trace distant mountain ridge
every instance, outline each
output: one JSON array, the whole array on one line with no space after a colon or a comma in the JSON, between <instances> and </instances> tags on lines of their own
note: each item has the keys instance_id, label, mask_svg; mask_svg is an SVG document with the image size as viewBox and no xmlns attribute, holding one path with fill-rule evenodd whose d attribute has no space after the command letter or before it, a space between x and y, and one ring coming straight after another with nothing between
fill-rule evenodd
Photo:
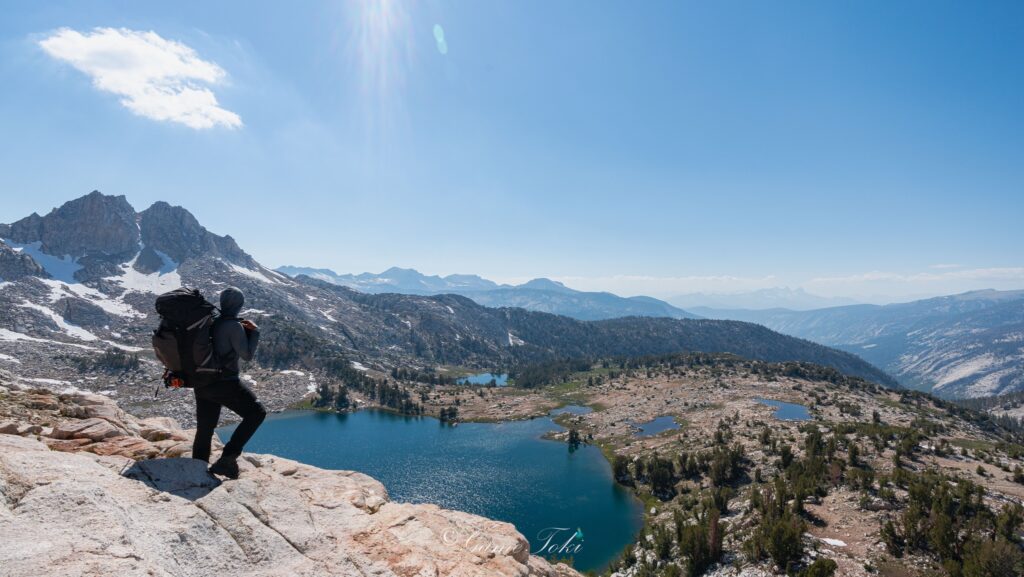
<instances>
[{"instance_id":1,"label":"distant mountain ridge","mask_svg":"<svg viewBox=\"0 0 1024 577\"><path fill-rule=\"evenodd\" d=\"M0 227L0 363L27 378L90 387L89 375L113 360L134 366L116 393L124 403L143 411L152 405L152 386L163 372L148 351L151 332L157 323L153 296L182 285L196 288L212 298L228 284L241 288L247 297L243 315L260 323L264 336L252 368L272 380L261 391L279 397L277 406L296 400L308 391L304 382L288 382L284 372L301 369L314 378L357 384L365 370L385 374L395 367L434 372L454 366L489 370L570 357L653 354L676 352L729 352L759 360L813 362L884 384L895 384L890 377L857 356L741 322L631 316L590 322L521 308L486 307L460 295L370 294L307 276L294 279L263 267L230 238L206 231L186 209L161 203L137 213L123 198L93 193L65 204L44 216L35 215ZM523 294L559 294L558 286L540 282L541 289L522 288ZM565 288L566 295L575 298L581 293ZM121 357L138 354L135 362ZM645 304L645 299L621 299Z\"/></svg>"},{"instance_id":2,"label":"distant mountain ridge","mask_svg":"<svg viewBox=\"0 0 1024 577\"><path fill-rule=\"evenodd\" d=\"M276 267L278 272L294 277L302 275L368 293L395 292L406 294L432 294L464 290L489 290L508 287L512 285L502 285L475 275L454 274L443 277L436 275L424 275L413 269L396 267L392 267L378 274L368 272L359 274L339 274L329 269L291 266Z\"/></svg>"},{"instance_id":3,"label":"distant mountain ridge","mask_svg":"<svg viewBox=\"0 0 1024 577\"><path fill-rule=\"evenodd\" d=\"M1024 389L1024 290L1014 291L981 290L961 294L888 305L855 305L807 311L774 310L719 310L704 308L695 309L709 318L731 319L757 323L777 331L855 353L897 377L905 386L928 390L946 397L974 397L1001 394Z\"/></svg>"},{"instance_id":4,"label":"distant mountain ridge","mask_svg":"<svg viewBox=\"0 0 1024 577\"><path fill-rule=\"evenodd\" d=\"M415 270L393 267L381 273L338 274L328 269L288 266L282 266L275 270L292 277L305 276L371 294L390 292L419 295L454 294L465 296L482 305L493 307L515 307L567 316L580 320L599 320L631 316L682 318L701 318L697 315L650 297L621 297L611 293L578 291L550 279L538 278L519 285L499 284L476 275L456 274L446 276L424 275Z\"/></svg>"},{"instance_id":5,"label":"distant mountain ridge","mask_svg":"<svg viewBox=\"0 0 1024 577\"><path fill-rule=\"evenodd\" d=\"M760 310L780 308L795 310L810 310L831 307L858 304L855 300L843 297L825 297L809 293L801 288L775 287L745 292L725 293L692 293L674 296L666 300L674 305L692 311L700 308L723 309L737 309Z\"/></svg>"}]
</instances>

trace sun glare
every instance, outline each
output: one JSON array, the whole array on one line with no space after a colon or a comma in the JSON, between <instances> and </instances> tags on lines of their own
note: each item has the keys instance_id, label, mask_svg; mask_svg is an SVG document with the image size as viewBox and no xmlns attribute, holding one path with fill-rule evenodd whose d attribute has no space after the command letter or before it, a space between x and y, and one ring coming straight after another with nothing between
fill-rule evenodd
<instances>
[{"instance_id":1,"label":"sun glare","mask_svg":"<svg viewBox=\"0 0 1024 577\"><path fill-rule=\"evenodd\" d=\"M394 0L364 0L355 4L358 8L358 16L352 20L355 28L350 36L355 40L354 50L358 59L362 88L374 100L391 100L404 85L406 72L413 58L414 47L411 17L407 4Z\"/></svg>"}]
</instances>

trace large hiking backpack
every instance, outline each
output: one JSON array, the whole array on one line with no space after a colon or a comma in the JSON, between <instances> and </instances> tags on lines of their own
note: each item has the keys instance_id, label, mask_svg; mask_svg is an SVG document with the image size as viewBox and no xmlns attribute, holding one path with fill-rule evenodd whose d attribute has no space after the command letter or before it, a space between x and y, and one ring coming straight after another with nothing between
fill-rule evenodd
<instances>
[{"instance_id":1,"label":"large hiking backpack","mask_svg":"<svg viewBox=\"0 0 1024 577\"><path fill-rule=\"evenodd\" d=\"M155 354L165 367L164 382L166 386L192 388L207 385L217 380L222 373L215 353L212 340L217 308L206 300L197 289L179 288L157 297L155 306L161 320L159 328L154 331L152 341Z\"/></svg>"}]
</instances>

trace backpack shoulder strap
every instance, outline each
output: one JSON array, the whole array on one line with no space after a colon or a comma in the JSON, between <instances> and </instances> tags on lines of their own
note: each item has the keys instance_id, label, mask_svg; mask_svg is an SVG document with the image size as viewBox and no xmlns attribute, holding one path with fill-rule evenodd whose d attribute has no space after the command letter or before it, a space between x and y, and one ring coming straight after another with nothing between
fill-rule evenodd
<instances>
[{"instance_id":1,"label":"backpack shoulder strap","mask_svg":"<svg viewBox=\"0 0 1024 577\"><path fill-rule=\"evenodd\" d=\"M215 365L219 370L223 370L224 363L222 357L217 353L217 349L215 345L215 342L218 326L235 319L229 319L218 313L214 318L210 330L211 349L213 353L213 360Z\"/></svg>"}]
</instances>

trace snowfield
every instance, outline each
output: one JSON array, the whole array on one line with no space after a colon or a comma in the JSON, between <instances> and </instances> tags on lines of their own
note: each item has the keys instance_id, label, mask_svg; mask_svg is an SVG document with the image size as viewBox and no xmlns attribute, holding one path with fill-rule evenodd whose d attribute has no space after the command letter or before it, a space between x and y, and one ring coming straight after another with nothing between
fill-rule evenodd
<instances>
[{"instance_id":1,"label":"snowfield","mask_svg":"<svg viewBox=\"0 0 1024 577\"><path fill-rule=\"evenodd\" d=\"M222 260L221 261L237 273L261 282L273 284L286 284L283 281L270 275L271 271L257 270L246 268L242 266ZM272 273L278 276L277 273Z\"/></svg>"},{"instance_id":2,"label":"snowfield","mask_svg":"<svg viewBox=\"0 0 1024 577\"><path fill-rule=\"evenodd\" d=\"M120 265L123 271L122 275L110 277L104 280L109 280L122 286L128 292L133 292L159 294L181 287L182 283L180 275L177 271L177 264L164 254L156 251L163 261L163 265L159 271L147 274L137 271L134 267L141 253L137 254L130 262Z\"/></svg>"},{"instance_id":3,"label":"snowfield","mask_svg":"<svg viewBox=\"0 0 1024 577\"><path fill-rule=\"evenodd\" d=\"M72 297L80 298L98 307L108 314L124 318L141 318L145 316L130 305L76 281L67 282L51 279L40 279L38 281L48 286L50 292L48 296L49 302L54 303L63 298ZM121 277L112 277L116 279Z\"/></svg>"},{"instance_id":4,"label":"snowfield","mask_svg":"<svg viewBox=\"0 0 1024 577\"><path fill-rule=\"evenodd\" d=\"M48 378L26 378L25 380L32 382L43 384L54 385L71 385L71 382L63 380Z\"/></svg>"},{"instance_id":5,"label":"snowfield","mask_svg":"<svg viewBox=\"0 0 1024 577\"><path fill-rule=\"evenodd\" d=\"M13 331L4 328L0 328L0 341L6 341L11 342L22 341L53 344L61 346L68 346L78 348L85 350L97 350L93 347L75 343L70 343L34 337Z\"/></svg>"},{"instance_id":6,"label":"snowfield","mask_svg":"<svg viewBox=\"0 0 1024 577\"><path fill-rule=\"evenodd\" d=\"M29 308L38 311L55 323L62 332L67 335L80 340L89 341L93 341L98 340L98 337L82 327L65 322L64 318L51 309L25 300L20 306L24 308Z\"/></svg>"},{"instance_id":7,"label":"snowfield","mask_svg":"<svg viewBox=\"0 0 1024 577\"><path fill-rule=\"evenodd\" d=\"M74 274L83 268L83 265L78 264L77 260L67 255L63 257L52 256L41 251L41 240L28 244L19 244L6 239L0 239L5 244L15 251L30 255L52 278L66 282L76 282Z\"/></svg>"}]
</instances>

